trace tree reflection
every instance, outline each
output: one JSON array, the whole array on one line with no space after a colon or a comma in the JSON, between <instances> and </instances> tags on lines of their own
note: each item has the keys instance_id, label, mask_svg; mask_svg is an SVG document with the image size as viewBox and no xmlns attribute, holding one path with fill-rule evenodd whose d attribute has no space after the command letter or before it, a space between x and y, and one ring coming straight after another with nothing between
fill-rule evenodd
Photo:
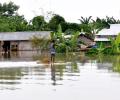
<instances>
[{"instance_id":1,"label":"tree reflection","mask_svg":"<svg viewBox=\"0 0 120 100\"><path fill-rule=\"evenodd\" d=\"M73 73L78 72L79 72L79 67L78 69L77 62L75 61L71 63L71 72L75 72Z\"/></svg>"},{"instance_id":2,"label":"tree reflection","mask_svg":"<svg viewBox=\"0 0 120 100\"><path fill-rule=\"evenodd\" d=\"M119 72L120 74L120 56L117 56L113 58L113 67L112 68L114 72Z\"/></svg>"},{"instance_id":3,"label":"tree reflection","mask_svg":"<svg viewBox=\"0 0 120 100\"><path fill-rule=\"evenodd\" d=\"M101 68L106 68L105 67L109 70L112 70L114 72L119 72L120 74L120 56L114 55L113 56L109 55L99 55L97 58L97 64L100 66L97 67ZM109 66L106 66L105 64L107 63ZM99 64L100 64L101 65L99 65ZM104 64L104 67L103 66Z\"/></svg>"},{"instance_id":4,"label":"tree reflection","mask_svg":"<svg viewBox=\"0 0 120 100\"><path fill-rule=\"evenodd\" d=\"M6 80L15 80L21 79L22 73L21 74L21 69L19 68L0 68L0 84L17 84L17 82L12 82L14 81L9 82ZM3 82L3 80L5 80L7 81Z\"/></svg>"}]
</instances>

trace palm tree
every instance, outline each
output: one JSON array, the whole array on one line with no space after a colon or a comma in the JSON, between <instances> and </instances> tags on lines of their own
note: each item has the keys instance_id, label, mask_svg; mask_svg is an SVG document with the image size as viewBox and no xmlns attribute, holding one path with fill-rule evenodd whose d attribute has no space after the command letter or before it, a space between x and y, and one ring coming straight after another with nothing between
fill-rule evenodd
<instances>
[{"instance_id":1,"label":"palm tree","mask_svg":"<svg viewBox=\"0 0 120 100\"><path fill-rule=\"evenodd\" d=\"M106 16L106 19L107 23L112 24L119 24L120 22L119 18L117 21L114 17L110 17Z\"/></svg>"},{"instance_id":2,"label":"palm tree","mask_svg":"<svg viewBox=\"0 0 120 100\"><path fill-rule=\"evenodd\" d=\"M81 19L77 19L82 23L80 24L89 24L91 20L92 16L90 16L87 18L88 17L85 18L81 16Z\"/></svg>"}]
</instances>

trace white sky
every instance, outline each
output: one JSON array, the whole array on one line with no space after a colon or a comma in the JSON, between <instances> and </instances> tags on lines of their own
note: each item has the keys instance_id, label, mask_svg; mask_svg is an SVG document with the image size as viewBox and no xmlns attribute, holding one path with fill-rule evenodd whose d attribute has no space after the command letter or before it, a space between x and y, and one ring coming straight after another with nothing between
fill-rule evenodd
<instances>
[{"instance_id":1,"label":"white sky","mask_svg":"<svg viewBox=\"0 0 120 100\"><path fill-rule=\"evenodd\" d=\"M82 16L84 17L93 16L94 19L97 16L102 18L106 16L114 16L116 18L120 18L120 0L0 0L1 3L6 2L12 1L16 4L20 6L19 13L25 15L25 18L30 20L31 19L35 16L38 15L46 15L47 10L48 11L52 11L56 14L58 14L64 17L66 21L71 22L79 22L78 19Z\"/></svg>"}]
</instances>

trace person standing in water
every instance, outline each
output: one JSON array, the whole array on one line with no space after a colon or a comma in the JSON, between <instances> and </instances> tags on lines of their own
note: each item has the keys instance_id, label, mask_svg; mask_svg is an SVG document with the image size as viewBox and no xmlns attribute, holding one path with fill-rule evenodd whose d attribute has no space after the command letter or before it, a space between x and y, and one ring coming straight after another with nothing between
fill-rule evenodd
<instances>
[{"instance_id":1,"label":"person standing in water","mask_svg":"<svg viewBox=\"0 0 120 100\"><path fill-rule=\"evenodd\" d=\"M56 54L55 47L55 40L52 40L50 44L50 51L51 59L51 63L54 63L55 59L55 52Z\"/></svg>"}]
</instances>

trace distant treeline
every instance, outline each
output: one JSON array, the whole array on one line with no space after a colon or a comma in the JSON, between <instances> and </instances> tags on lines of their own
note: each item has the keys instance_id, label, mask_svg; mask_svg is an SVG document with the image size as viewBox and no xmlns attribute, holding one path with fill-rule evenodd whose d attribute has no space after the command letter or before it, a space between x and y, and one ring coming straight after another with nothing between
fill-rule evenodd
<instances>
[{"instance_id":1,"label":"distant treeline","mask_svg":"<svg viewBox=\"0 0 120 100\"><path fill-rule=\"evenodd\" d=\"M65 34L71 34L77 31L84 32L89 35L89 36L93 38L95 33L99 32L101 29L105 28L109 28L110 26L110 24L116 24L120 23L120 20L115 18L106 16L106 18L102 18L102 19L97 17L94 21L92 18L92 16L86 17L88 18L80 17L79 21L80 21L79 25L78 23L72 23L66 22L64 18L61 16L57 14L53 14L50 16L52 16L48 23L45 19L45 16L39 15L41 16L36 16L28 22L24 17L24 15L19 15L17 11L18 11L19 8L20 7L12 2L8 2L10 3L0 3L0 32L8 32L25 31L56 31L59 24L61 24L62 30ZM79 11L78 13L80 13Z\"/></svg>"}]
</instances>

